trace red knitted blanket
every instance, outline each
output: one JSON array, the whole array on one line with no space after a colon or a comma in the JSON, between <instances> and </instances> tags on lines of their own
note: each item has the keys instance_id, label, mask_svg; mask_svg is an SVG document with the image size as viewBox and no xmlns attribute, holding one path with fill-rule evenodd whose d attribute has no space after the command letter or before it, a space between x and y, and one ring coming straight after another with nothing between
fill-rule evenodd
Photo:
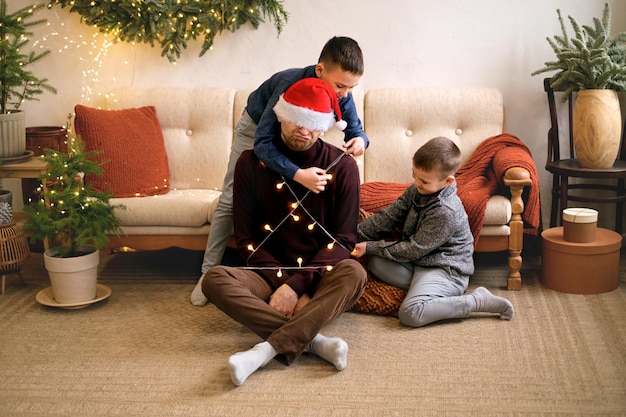
<instances>
[{"instance_id":1,"label":"red knitted blanket","mask_svg":"<svg viewBox=\"0 0 626 417\"><path fill-rule=\"evenodd\" d=\"M469 159L459 170L456 175L457 187L457 193L463 203L469 218L470 225L476 244L483 225L487 202L494 193L498 187L505 187L500 181L507 169L515 167L521 167L526 169L530 174L532 185L524 190L522 195L525 205L522 216L524 223L524 233L537 236L540 229L540 211L539 188L537 170L530 151L518 138L509 134L501 134L487 139L481 143Z\"/></svg>"},{"instance_id":2,"label":"red knitted blanket","mask_svg":"<svg viewBox=\"0 0 626 417\"><path fill-rule=\"evenodd\" d=\"M532 185L524 190L522 195L525 205L523 214L524 228L524 233L537 236L540 228L540 213L539 188L537 170L530 151L518 138L508 134L502 134L487 139L478 147L466 163L461 167L456 175L457 185L457 192L466 210L476 245L483 226L487 202L494 193L498 187L505 187L500 181L507 169L514 167L523 167L530 173ZM361 185L361 211L373 213L391 204L412 183L369 182ZM366 214L361 213L361 217L366 217Z\"/></svg>"}]
</instances>

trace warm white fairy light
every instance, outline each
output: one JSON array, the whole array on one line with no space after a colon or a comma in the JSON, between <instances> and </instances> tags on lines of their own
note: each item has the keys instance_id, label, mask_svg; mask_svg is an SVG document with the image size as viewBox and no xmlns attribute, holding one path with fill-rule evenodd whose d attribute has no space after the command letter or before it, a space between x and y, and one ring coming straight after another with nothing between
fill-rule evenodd
<instances>
[{"instance_id":1,"label":"warm white fairy light","mask_svg":"<svg viewBox=\"0 0 626 417\"><path fill-rule=\"evenodd\" d=\"M96 87L102 84L101 73L109 49L119 39L117 30L109 33L101 33L97 29L88 37L73 33L68 29L55 12L56 22L47 21L46 26L48 31L39 39L34 41L33 46L43 50L48 49L61 54L66 54L77 60L83 66L82 70L81 103L86 104L91 104L96 96L100 97L104 95ZM110 90L113 86L106 86L105 89ZM116 77L112 77L112 81L116 81ZM129 64L124 60L125 65Z\"/></svg>"},{"instance_id":2,"label":"warm white fairy light","mask_svg":"<svg viewBox=\"0 0 626 417\"><path fill-rule=\"evenodd\" d=\"M247 244L247 249L251 252L248 259L269 239L276 230L278 230L287 219L291 218L295 221L300 221L301 215L293 213L299 208L313 221L306 225L307 231L313 231L318 224L321 230L332 240L325 246L329 250L333 250L336 244L348 251L342 244L338 241L320 224L316 220L308 211L303 202L310 194L309 190L302 197L298 197L297 195L283 177L283 181L277 183L275 187L280 191L285 185L296 201L289 204L290 210L283 219L273 228L268 224L263 225L263 229L270 232L261 242L256 248L251 244ZM302 266L304 261L301 256L296 259L298 266L288 267L290 266L281 266L277 271L277 277L282 277L282 270L301 269L311 269L315 270L321 268L318 266ZM250 267L238 267L241 269L260 270L277 269L275 267L248 266ZM342 154L326 169L327 171L335 165L346 154ZM332 270L332 265L326 265L324 268L328 271ZM333 179L332 174L326 174L329 180Z\"/></svg>"}]
</instances>

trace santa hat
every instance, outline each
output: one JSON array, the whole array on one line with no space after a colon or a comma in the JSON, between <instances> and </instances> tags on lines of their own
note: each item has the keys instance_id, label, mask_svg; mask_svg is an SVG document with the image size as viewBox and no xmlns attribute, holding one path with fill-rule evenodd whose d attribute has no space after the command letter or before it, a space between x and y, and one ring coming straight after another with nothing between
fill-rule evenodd
<instances>
[{"instance_id":1,"label":"santa hat","mask_svg":"<svg viewBox=\"0 0 626 417\"><path fill-rule=\"evenodd\" d=\"M311 131L327 131L334 125L341 130L345 129L347 124L342 118L336 94L326 82L316 78L304 78L291 85L280 97L277 103L273 108L278 117L284 120L305 128ZM335 123L335 116L337 120Z\"/></svg>"}]
</instances>

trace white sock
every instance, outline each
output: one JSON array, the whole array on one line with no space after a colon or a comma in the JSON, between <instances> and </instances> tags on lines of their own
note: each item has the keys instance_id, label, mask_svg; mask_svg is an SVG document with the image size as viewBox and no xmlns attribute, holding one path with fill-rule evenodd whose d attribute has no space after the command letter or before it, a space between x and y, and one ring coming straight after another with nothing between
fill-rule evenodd
<instances>
[{"instance_id":1,"label":"white sock","mask_svg":"<svg viewBox=\"0 0 626 417\"><path fill-rule=\"evenodd\" d=\"M474 301L474 305L471 309L472 312L480 312L499 313L502 320L510 320L514 314L514 308L511 302L504 298L496 296L483 287L478 287L469 295Z\"/></svg>"},{"instance_id":2,"label":"white sock","mask_svg":"<svg viewBox=\"0 0 626 417\"><path fill-rule=\"evenodd\" d=\"M333 337L329 338L319 334L317 334L307 347L308 351L313 353L325 360L333 364L337 370L344 370L347 366L348 345L344 340L338 337Z\"/></svg>"},{"instance_id":3,"label":"white sock","mask_svg":"<svg viewBox=\"0 0 626 417\"><path fill-rule=\"evenodd\" d=\"M228 363L228 367L231 377L233 383L238 386L243 384L248 377L258 369L268 364L278 353L268 341L257 344L249 350L243 352L239 352L229 357Z\"/></svg>"},{"instance_id":4,"label":"white sock","mask_svg":"<svg viewBox=\"0 0 626 417\"><path fill-rule=\"evenodd\" d=\"M203 294L202 289L202 282L205 275L203 274L199 279L193 290L191 294L190 300L193 305L198 306L204 306L208 301L207 297Z\"/></svg>"}]
</instances>

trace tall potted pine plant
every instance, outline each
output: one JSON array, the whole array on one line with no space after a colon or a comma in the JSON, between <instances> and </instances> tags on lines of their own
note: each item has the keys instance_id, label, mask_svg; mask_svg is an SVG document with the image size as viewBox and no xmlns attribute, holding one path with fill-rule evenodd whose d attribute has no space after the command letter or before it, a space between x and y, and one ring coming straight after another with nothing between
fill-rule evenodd
<instances>
[{"instance_id":1,"label":"tall potted pine plant","mask_svg":"<svg viewBox=\"0 0 626 417\"><path fill-rule=\"evenodd\" d=\"M76 137L69 136L68 153L64 153L51 149L46 149L42 158L48 163L49 169L40 179L42 183L40 198L23 207L28 216L23 229L30 234L31 242L47 241L50 247L44 253L44 262L50 277L54 298L58 304L73 304L87 302L95 298L97 289L97 268L99 264L99 249L105 246L108 241L107 233L120 233L120 223L114 211L125 207L109 203L110 194L95 189L82 181L85 175L102 175L102 167L90 158L98 151L86 152L84 144Z\"/></svg>"},{"instance_id":2,"label":"tall potted pine plant","mask_svg":"<svg viewBox=\"0 0 626 417\"><path fill-rule=\"evenodd\" d=\"M569 37L560 9L557 13L561 29L561 35L547 40L555 54L557 60L545 62L545 66L530 75L535 75L547 72L557 72L550 78L550 86L557 91L564 91L564 101L573 92L577 91L572 128L575 152L581 166L587 168L607 168L613 165L618 155L621 133L621 112L617 92L626 91L626 31L611 36L611 12L609 4L605 3L601 20L593 17L593 26L581 25L575 18L568 16L575 37Z\"/></svg>"},{"instance_id":3,"label":"tall potted pine plant","mask_svg":"<svg viewBox=\"0 0 626 417\"><path fill-rule=\"evenodd\" d=\"M7 0L0 0L0 158L12 158L24 155L26 147L25 117L23 112L18 109L24 100L37 100L37 96L47 91L56 94L56 89L48 84L48 79L36 77L30 69L32 65L48 55L51 51L45 50L37 53L33 51L26 53L26 48L33 33L29 30L35 26L45 23L47 19L40 19L32 20L33 15L45 4L36 4L22 8L12 13L7 12Z\"/></svg>"}]
</instances>

